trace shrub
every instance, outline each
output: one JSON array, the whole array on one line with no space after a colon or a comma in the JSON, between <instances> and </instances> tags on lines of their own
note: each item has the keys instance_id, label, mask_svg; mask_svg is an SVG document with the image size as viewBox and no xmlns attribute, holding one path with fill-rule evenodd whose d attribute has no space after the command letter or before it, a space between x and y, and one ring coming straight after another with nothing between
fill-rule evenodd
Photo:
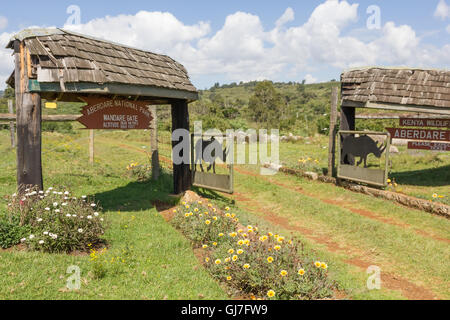
<instances>
[{"instance_id":1,"label":"shrub","mask_svg":"<svg viewBox=\"0 0 450 320\"><path fill-rule=\"evenodd\" d=\"M146 164L144 165L140 165L137 163L131 163L131 164L127 166L127 170L132 177L136 177L138 181L145 181L150 179L152 174L151 165Z\"/></svg>"},{"instance_id":2,"label":"shrub","mask_svg":"<svg viewBox=\"0 0 450 320\"><path fill-rule=\"evenodd\" d=\"M53 253L58 252L87 251L90 247L100 245L103 241L101 237L104 235L105 224L103 216L99 212L98 204L92 202L85 195L80 199L71 196L69 191L61 192L55 191L50 187L46 192L34 190L26 190L27 193L22 196L12 195L9 207L9 218L18 221L18 226L28 227L30 230L29 234L21 240L29 249Z\"/></svg>"},{"instance_id":3,"label":"shrub","mask_svg":"<svg viewBox=\"0 0 450 320\"><path fill-rule=\"evenodd\" d=\"M0 248L6 249L16 245L20 243L20 240L30 234L31 230L30 226L20 226L18 219L10 219L3 215L0 219Z\"/></svg>"},{"instance_id":4,"label":"shrub","mask_svg":"<svg viewBox=\"0 0 450 320\"><path fill-rule=\"evenodd\" d=\"M328 277L328 267L326 263L320 261L304 249L303 244L296 240L289 240L273 233L260 231L257 226L249 226L245 227L239 224L239 219L227 209L225 214L220 213L210 205L206 209L200 201L192 204L183 203L183 206L176 210L173 222L196 246L204 249L204 257L206 266L215 278L225 282L233 288L245 294L261 298L288 299L318 299L331 297L336 286Z\"/></svg>"}]
</instances>

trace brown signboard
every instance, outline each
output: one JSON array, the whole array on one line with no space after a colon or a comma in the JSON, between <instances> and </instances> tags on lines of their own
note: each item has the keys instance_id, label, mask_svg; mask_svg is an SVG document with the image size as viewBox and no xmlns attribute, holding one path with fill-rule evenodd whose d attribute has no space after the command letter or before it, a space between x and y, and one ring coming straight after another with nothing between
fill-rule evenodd
<instances>
[{"instance_id":1,"label":"brown signboard","mask_svg":"<svg viewBox=\"0 0 450 320\"><path fill-rule=\"evenodd\" d=\"M430 141L437 141L450 142L450 131L442 130L417 129L396 128L385 128L390 134L393 139L421 140Z\"/></svg>"},{"instance_id":2,"label":"brown signboard","mask_svg":"<svg viewBox=\"0 0 450 320\"><path fill-rule=\"evenodd\" d=\"M123 130L136 129L148 129L152 119L147 102L124 100L120 100L101 98L85 98L87 105L82 108L82 116L77 120L89 129Z\"/></svg>"},{"instance_id":3,"label":"brown signboard","mask_svg":"<svg viewBox=\"0 0 450 320\"><path fill-rule=\"evenodd\" d=\"M450 151L450 143L445 143L425 142L415 141L413 142L409 142L408 145L408 149L417 150L424 150L443 151Z\"/></svg>"},{"instance_id":4,"label":"brown signboard","mask_svg":"<svg viewBox=\"0 0 450 320\"><path fill-rule=\"evenodd\" d=\"M450 128L450 119L435 119L415 118L400 118L400 126L405 127L427 127L446 128Z\"/></svg>"}]
</instances>

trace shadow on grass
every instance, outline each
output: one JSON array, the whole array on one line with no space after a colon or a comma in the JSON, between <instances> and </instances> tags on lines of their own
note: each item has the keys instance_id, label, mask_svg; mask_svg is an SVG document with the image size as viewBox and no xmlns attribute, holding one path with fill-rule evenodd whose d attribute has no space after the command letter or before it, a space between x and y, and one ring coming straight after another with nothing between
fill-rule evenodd
<instances>
[{"instance_id":1,"label":"shadow on grass","mask_svg":"<svg viewBox=\"0 0 450 320\"><path fill-rule=\"evenodd\" d=\"M392 172L391 177L393 178L399 183L404 185L437 187L442 186L450 185L450 165L442 166L442 167L427 169L411 171L399 172Z\"/></svg>"},{"instance_id":2,"label":"shadow on grass","mask_svg":"<svg viewBox=\"0 0 450 320\"><path fill-rule=\"evenodd\" d=\"M195 187L193 187L193 191L195 192L202 197L205 198L212 200L223 202L223 203L232 205L235 201L215 191L203 188Z\"/></svg>"},{"instance_id":3,"label":"shadow on grass","mask_svg":"<svg viewBox=\"0 0 450 320\"><path fill-rule=\"evenodd\" d=\"M159 211L166 207L167 209L174 201L173 197L170 197L173 187L172 174L162 172L158 181L154 181L150 180L142 182L132 182L122 187L93 195L96 200L99 201L104 211L140 211L155 208Z\"/></svg>"}]
</instances>

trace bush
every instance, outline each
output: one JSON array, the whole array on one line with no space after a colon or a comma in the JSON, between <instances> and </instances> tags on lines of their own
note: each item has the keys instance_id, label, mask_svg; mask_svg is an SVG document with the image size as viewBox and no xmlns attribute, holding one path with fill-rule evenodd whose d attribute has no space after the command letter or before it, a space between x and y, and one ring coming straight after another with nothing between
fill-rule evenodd
<instances>
[{"instance_id":1,"label":"bush","mask_svg":"<svg viewBox=\"0 0 450 320\"><path fill-rule=\"evenodd\" d=\"M71 123L69 122L63 122L59 123L55 122L43 122L42 125L42 131L46 132L50 132L69 133L73 133L73 127Z\"/></svg>"},{"instance_id":2,"label":"bush","mask_svg":"<svg viewBox=\"0 0 450 320\"><path fill-rule=\"evenodd\" d=\"M9 220L5 215L0 218L0 248L6 249L16 245L20 243L20 240L30 234L31 230L30 226L20 226L18 219Z\"/></svg>"},{"instance_id":3,"label":"bush","mask_svg":"<svg viewBox=\"0 0 450 320\"><path fill-rule=\"evenodd\" d=\"M225 214L220 213L210 205L206 208L201 201L190 204L183 203L182 207L174 211L173 223L197 246L204 250L204 257L206 266L213 276L219 280L223 281L241 293L261 298L286 299L318 299L331 297L336 286L333 281L328 279L328 267L326 263L320 261L304 250L303 244L296 240L288 240L281 236L260 231L257 226L249 226L245 227L239 224L239 219L227 209Z\"/></svg>"},{"instance_id":4,"label":"bush","mask_svg":"<svg viewBox=\"0 0 450 320\"><path fill-rule=\"evenodd\" d=\"M140 165L137 163L131 163L131 164L127 166L127 170L129 173L131 177L135 177L139 181L146 181L150 179L152 174L152 172L151 165L146 164L144 165Z\"/></svg>"},{"instance_id":5,"label":"bush","mask_svg":"<svg viewBox=\"0 0 450 320\"><path fill-rule=\"evenodd\" d=\"M80 200L75 197L70 197L70 192L58 192L53 190L53 188L49 188L46 192L34 190L26 190L27 193L20 197L16 195L12 195L9 207L9 215L10 219L17 221L19 226L29 228L28 233L26 237L21 238L21 242L25 244L29 249L53 253L60 252L87 251L93 246L98 246L104 242L101 237L103 236L105 227L104 219L98 211L98 205L94 203L84 196Z\"/></svg>"}]
</instances>

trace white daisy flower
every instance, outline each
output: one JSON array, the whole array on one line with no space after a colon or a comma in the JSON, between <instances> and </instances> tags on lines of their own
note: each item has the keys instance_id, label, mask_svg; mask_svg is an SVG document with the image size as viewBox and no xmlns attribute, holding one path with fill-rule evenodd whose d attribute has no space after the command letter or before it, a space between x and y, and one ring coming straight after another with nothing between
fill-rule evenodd
<instances>
[{"instance_id":1,"label":"white daisy flower","mask_svg":"<svg viewBox=\"0 0 450 320\"><path fill-rule=\"evenodd\" d=\"M44 235L49 235L49 232L45 231L47 232L43 232Z\"/></svg>"},{"instance_id":2,"label":"white daisy flower","mask_svg":"<svg viewBox=\"0 0 450 320\"><path fill-rule=\"evenodd\" d=\"M87 219L91 220L93 218L90 214L88 217L87 215Z\"/></svg>"},{"instance_id":3,"label":"white daisy flower","mask_svg":"<svg viewBox=\"0 0 450 320\"><path fill-rule=\"evenodd\" d=\"M46 211L50 211L50 208L48 207L45 208Z\"/></svg>"},{"instance_id":4,"label":"white daisy flower","mask_svg":"<svg viewBox=\"0 0 450 320\"><path fill-rule=\"evenodd\" d=\"M57 207L58 205L57 201L56 203L55 201L53 204L54 207Z\"/></svg>"},{"instance_id":5,"label":"white daisy flower","mask_svg":"<svg viewBox=\"0 0 450 320\"><path fill-rule=\"evenodd\" d=\"M74 214L71 216L74 217L74 218L78 216Z\"/></svg>"},{"instance_id":6,"label":"white daisy flower","mask_svg":"<svg viewBox=\"0 0 450 320\"><path fill-rule=\"evenodd\" d=\"M40 240L39 243L39 244L43 245L41 244L44 244L44 240Z\"/></svg>"},{"instance_id":7,"label":"white daisy flower","mask_svg":"<svg viewBox=\"0 0 450 320\"><path fill-rule=\"evenodd\" d=\"M28 239L24 238L22 240L21 238L21 243L27 242L25 241Z\"/></svg>"},{"instance_id":8,"label":"white daisy flower","mask_svg":"<svg viewBox=\"0 0 450 320\"><path fill-rule=\"evenodd\" d=\"M65 202L66 203L62 203L62 206L67 206L69 204Z\"/></svg>"},{"instance_id":9,"label":"white daisy flower","mask_svg":"<svg viewBox=\"0 0 450 320\"><path fill-rule=\"evenodd\" d=\"M15 193L11 196L13 197L17 197L17 194Z\"/></svg>"},{"instance_id":10,"label":"white daisy flower","mask_svg":"<svg viewBox=\"0 0 450 320\"><path fill-rule=\"evenodd\" d=\"M94 212L94 216L97 217L99 216L99 213L98 212Z\"/></svg>"},{"instance_id":11,"label":"white daisy flower","mask_svg":"<svg viewBox=\"0 0 450 320\"><path fill-rule=\"evenodd\" d=\"M35 237L32 233L29 237L30 240L35 238Z\"/></svg>"},{"instance_id":12,"label":"white daisy flower","mask_svg":"<svg viewBox=\"0 0 450 320\"><path fill-rule=\"evenodd\" d=\"M37 221L38 222L42 222L44 220L42 218L38 218Z\"/></svg>"},{"instance_id":13,"label":"white daisy flower","mask_svg":"<svg viewBox=\"0 0 450 320\"><path fill-rule=\"evenodd\" d=\"M41 190L40 192L39 190L39 194L44 194L44 191Z\"/></svg>"},{"instance_id":14,"label":"white daisy flower","mask_svg":"<svg viewBox=\"0 0 450 320\"><path fill-rule=\"evenodd\" d=\"M60 209L56 209L55 212L56 213L60 213Z\"/></svg>"},{"instance_id":15,"label":"white daisy flower","mask_svg":"<svg viewBox=\"0 0 450 320\"><path fill-rule=\"evenodd\" d=\"M84 195L83 194L82 199L86 199L87 197L88 196Z\"/></svg>"},{"instance_id":16,"label":"white daisy flower","mask_svg":"<svg viewBox=\"0 0 450 320\"><path fill-rule=\"evenodd\" d=\"M65 195L69 195L70 194L69 191L65 191L64 193Z\"/></svg>"},{"instance_id":17,"label":"white daisy flower","mask_svg":"<svg viewBox=\"0 0 450 320\"><path fill-rule=\"evenodd\" d=\"M91 207L96 207L96 205L97 204L93 203L92 202Z\"/></svg>"},{"instance_id":18,"label":"white daisy flower","mask_svg":"<svg viewBox=\"0 0 450 320\"><path fill-rule=\"evenodd\" d=\"M79 233L83 233L85 231L81 228L79 228L78 231Z\"/></svg>"},{"instance_id":19,"label":"white daisy flower","mask_svg":"<svg viewBox=\"0 0 450 320\"><path fill-rule=\"evenodd\" d=\"M67 215L65 216L70 218L72 216L69 214L65 214Z\"/></svg>"}]
</instances>

